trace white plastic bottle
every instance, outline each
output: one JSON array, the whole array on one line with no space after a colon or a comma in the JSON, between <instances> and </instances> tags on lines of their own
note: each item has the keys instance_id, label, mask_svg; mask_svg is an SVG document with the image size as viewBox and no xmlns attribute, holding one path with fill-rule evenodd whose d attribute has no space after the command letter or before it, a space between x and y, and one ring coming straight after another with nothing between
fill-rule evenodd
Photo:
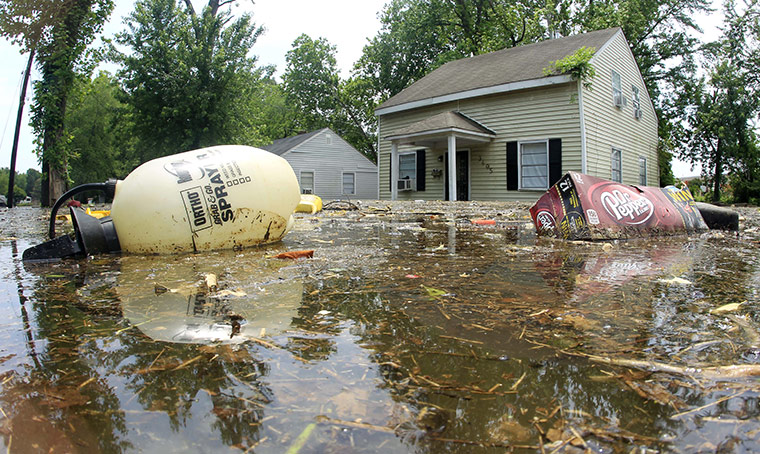
<instances>
[{"instance_id":1,"label":"white plastic bottle","mask_svg":"<svg viewBox=\"0 0 760 454\"><path fill-rule=\"evenodd\" d=\"M289 163L279 156L253 147L228 145L206 148L155 159L139 166L122 181L117 181L111 211L111 215L122 251L132 253L157 254L240 248L280 240L293 225L292 214L300 200L299 184Z\"/></svg>"}]
</instances>

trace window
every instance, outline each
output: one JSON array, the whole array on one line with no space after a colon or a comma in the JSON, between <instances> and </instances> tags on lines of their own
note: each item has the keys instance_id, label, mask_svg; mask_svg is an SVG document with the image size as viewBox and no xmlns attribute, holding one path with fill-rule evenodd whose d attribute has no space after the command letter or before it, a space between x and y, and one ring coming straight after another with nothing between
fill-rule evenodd
<instances>
[{"instance_id":1,"label":"window","mask_svg":"<svg viewBox=\"0 0 760 454\"><path fill-rule=\"evenodd\" d=\"M310 194L314 193L314 171L300 171L300 180L301 190L303 194Z\"/></svg>"},{"instance_id":2,"label":"window","mask_svg":"<svg viewBox=\"0 0 760 454\"><path fill-rule=\"evenodd\" d=\"M635 119L640 119L642 115L641 109L640 98L640 92L637 86L632 86L632 99L634 114Z\"/></svg>"},{"instance_id":3,"label":"window","mask_svg":"<svg viewBox=\"0 0 760 454\"><path fill-rule=\"evenodd\" d=\"M548 156L548 148L547 141L539 141L535 142L524 142L520 144L520 156L519 160L520 166L520 189L538 189L542 190L548 188L549 161Z\"/></svg>"},{"instance_id":4,"label":"window","mask_svg":"<svg viewBox=\"0 0 760 454\"><path fill-rule=\"evenodd\" d=\"M622 154L621 150L615 149L613 147L611 155L611 180L617 182L622 182Z\"/></svg>"},{"instance_id":5,"label":"window","mask_svg":"<svg viewBox=\"0 0 760 454\"><path fill-rule=\"evenodd\" d=\"M342 173L342 182L343 194L351 195L355 194L355 173Z\"/></svg>"},{"instance_id":6,"label":"window","mask_svg":"<svg viewBox=\"0 0 760 454\"><path fill-rule=\"evenodd\" d=\"M327 145L332 145L332 135L330 134L326 134L325 136L325 140Z\"/></svg>"},{"instance_id":7,"label":"window","mask_svg":"<svg viewBox=\"0 0 760 454\"><path fill-rule=\"evenodd\" d=\"M621 79L619 74L613 70L612 73L612 82L613 104L617 107L622 108L624 104L622 90Z\"/></svg>"},{"instance_id":8,"label":"window","mask_svg":"<svg viewBox=\"0 0 760 454\"><path fill-rule=\"evenodd\" d=\"M647 183L647 161L646 157L639 157L639 184L642 185L646 185Z\"/></svg>"},{"instance_id":9,"label":"window","mask_svg":"<svg viewBox=\"0 0 760 454\"><path fill-rule=\"evenodd\" d=\"M416 153L406 153L404 154L399 154L399 179L416 179Z\"/></svg>"}]
</instances>

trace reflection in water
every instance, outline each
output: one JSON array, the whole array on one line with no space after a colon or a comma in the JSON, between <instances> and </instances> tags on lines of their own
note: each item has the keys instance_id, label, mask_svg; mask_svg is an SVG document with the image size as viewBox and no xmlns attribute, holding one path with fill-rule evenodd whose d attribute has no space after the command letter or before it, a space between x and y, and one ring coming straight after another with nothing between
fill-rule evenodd
<instances>
[{"instance_id":1,"label":"reflection in water","mask_svg":"<svg viewBox=\"0 0 760 454\"><path fill-rule=\"evenodd\" d=\"M120 261L120 270L116 288L126 318L142 332L155 340L192 343L240 343L252 338L276 334L288 328L301 302L303 287L300 276L294 276L293 270L266 267L246 266L232 253L217 253L218 257L183 256L168 260L163 257L123 257Z\"/></svg>"},{"instance_id":2,"label":"reflection in water","mask_svg":"<svg viewBox=\"0 0 760 454\"><path fill-rule=\"evenodd\" d=\"M711 237L605 244L528 239L517 228L484 228L427 214L385 221L381 216L302 218L284 244L265 249L169 257L106 257L23 269L15 256L27 240L0 242L1 291L7 302L0 310L7 323L0 326L0 432L7 447L16 452L218 451L225 448L259 453L384 452L414 453L527 452L567 452L696 451L747 452L760 450L756 381L741 376L725 384L706 379L694 368L689 374L665 373L594 361L594 355L683 367L749 363L746 353L758 328L757 281L760 269L755 247L736 240ZM277 251L316 248L314 259L291 262L266 258ZM742 303L736 311L717 315L713 310L731 302Z\"/></svg>"}]
</instances>

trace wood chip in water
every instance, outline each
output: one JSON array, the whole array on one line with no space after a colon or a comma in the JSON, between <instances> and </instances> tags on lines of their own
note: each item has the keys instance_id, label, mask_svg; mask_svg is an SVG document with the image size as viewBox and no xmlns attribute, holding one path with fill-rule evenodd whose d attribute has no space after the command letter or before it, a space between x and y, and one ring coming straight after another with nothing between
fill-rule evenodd
<instances>
[{"instance_id":1,"label":"wood chip in water","mask_svg":"<svg viewBox=\"0 0 760 454\"><path fill-rule=\"evenodd\" d=\"M274 256L272 258L283 259L289 259L293 260L301 258L313 258L314 250L299 250L297 251L290 251L281 253Z\"/></svg>"},{"instance_id":2,"label":"wood chip in water","mask_svg":"<svg viewBox=\"0 0 760 454\"><path fill-rule=\"evenodd\" d=\"M471 340L453 336L443 335L439 335L439 337L444 338L456 340L461 342L465 342L475 344L481 345L484 343L480 341Z\"/></svg>"}]
</instances>

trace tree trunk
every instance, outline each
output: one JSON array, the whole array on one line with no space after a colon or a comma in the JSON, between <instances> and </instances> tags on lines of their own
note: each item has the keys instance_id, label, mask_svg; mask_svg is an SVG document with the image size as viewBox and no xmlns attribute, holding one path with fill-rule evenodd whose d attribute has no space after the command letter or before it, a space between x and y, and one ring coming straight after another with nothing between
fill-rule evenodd
<instances>
[{"instance_id":1,"label":"tree trunk","mask_svg":"<svg viewBox=\"0 0 760 454\"><path fill-rule=\"evenodd\" d=\"M79 55L75 49L81 37L83 21L93 5L93 0L74 0L70 4L62 22L54 27L52 41L44 54L40 49L40 60L42 64L42 81L38 89L48 100L43 103L42 136L42 161L44 176L42 206L51 206L66 191L67 179L67 150L64 142L65 132L65 115L67 98L74 81L74 61Z\"/></svg>"}]
</instances>

